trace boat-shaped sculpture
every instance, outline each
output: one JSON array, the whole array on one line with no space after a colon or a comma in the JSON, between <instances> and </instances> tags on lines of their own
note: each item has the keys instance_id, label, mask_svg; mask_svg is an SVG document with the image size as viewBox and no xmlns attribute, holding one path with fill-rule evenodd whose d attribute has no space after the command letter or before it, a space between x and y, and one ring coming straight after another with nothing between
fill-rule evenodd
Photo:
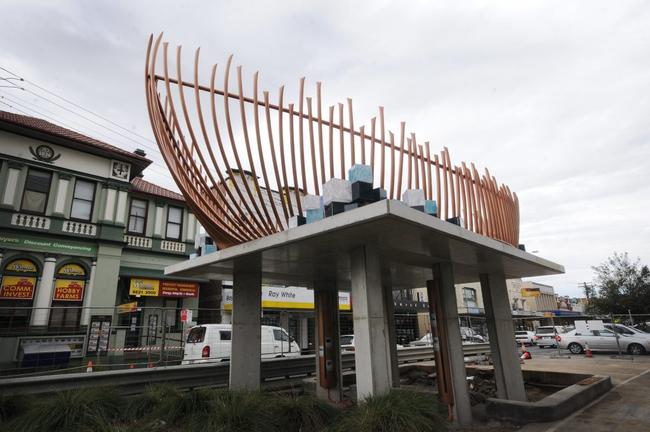
<instances>
[{"instance_id":1,"label":"boat-shaped sculpture","mask_svg":"<svg viewBox=\"0 0 650 432\"><path fill-rule=\"evenodd\" d=\"M146 99L154 135L173 178L200 222L220 249L286 230L292 217L305 214L303 199L307 194L321 195L324 184L333 178L346 179L350 167L356 164L370 165L374 184L385 190L387 199L400 199L406 189L422 189L427 200L436 200L437 216L443 219L457 218L465 229L517 246L519 234L519 212L517 196L485 169L482 174L473 164L453 164L447 147L434 154L428 141L422 141L406 131L406 124L401 122L397 133L387 129L382 106L367 125L360 125L354 117L352 100L324 107L321 82L315 84L315 94L306 95L305 78L299 80L297 103L286 101L283 85L272 98L270 91L259 91L259 73L254 73L245 87L241 65L233 69L231 55L223 67L213 64L201 85L199 48L194 53L192 72L184 76L180 45L170 54L169 45L160 37L149 39L145 66Z\"/></svg>"}]
</instances>

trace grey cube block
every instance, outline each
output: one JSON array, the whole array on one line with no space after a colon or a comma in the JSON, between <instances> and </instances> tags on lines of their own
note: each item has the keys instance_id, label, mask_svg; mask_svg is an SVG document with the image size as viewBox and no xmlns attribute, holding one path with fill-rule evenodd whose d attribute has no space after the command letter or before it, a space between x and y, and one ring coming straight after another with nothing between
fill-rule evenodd
<instances>
[{"instance_id":1,"label":"grey cube block","mask_svg":"<svg viewBox=\"0 0 650 432\"><path fill-rule=\"evenodd\" d=\"M302 197L302 205L305 210L314 210L322 208L322 200L321 196L317 195L315 195L307 194Z\"/></svg>"},{"instance_id":2,"label":"grey cube block","mask_svg":"<svg viewBox=\"0 0 650 432\"><path fill-rule=\"evenodd\" d=\"M298 226L304 225L306 222L306 218L300 215L296 215L296 216L291 217L288 222L289 228L294 228Z\"/></svg>"},{"instance_id":3,"label":"grey cube block","mask_svg":"<svg viewBox=\"0 0 650 432\"><path fill-rule=\"evenodd\" d=\"M348 171L348 180L352 183L359 181L372 184L373 180L373 176L372 169L369 165L359 164L354 164Z\"/></svg>"},{"instance_id":4,"label":"grey cube block","mask_svg":"<svg viewBox=\"0 0 650 432\"><path fill-rule=\"evenodd\" d=\"M352 190L350 181L334 178L332 178L323 185L323 205L326 206L333 202L350 203L352 200Z\"/></svg>"},{"instance_id":5,"label":"grey cube block","mask_svg":"<svg viewBox=\"0 0 650 432\"><path fill-rule=\"evenodd\" d=\"M425 207L425 197L423 189L407 189L402 196L402 201L406 204L411 207Z\"/></svg>"}]
</instances>

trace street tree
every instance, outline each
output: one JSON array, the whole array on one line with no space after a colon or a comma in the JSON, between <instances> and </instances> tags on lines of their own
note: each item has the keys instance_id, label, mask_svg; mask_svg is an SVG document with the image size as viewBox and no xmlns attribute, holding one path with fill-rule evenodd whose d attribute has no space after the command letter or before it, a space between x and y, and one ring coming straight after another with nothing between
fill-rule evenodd
<instances>
[{"instance_id":1,"label":"street tree","mask_svg":"<svg viewBox=\"0 0 650 432\"><path fill-rule=\"evenodd\" d=\"M650 313L650 269L648 265L642 264L639 258L631 260L627 252L621 253L614 252L606 261L597 266L592 267L595 273L593 288L585 284L585 294L589 299L589 311L593 313L607 313L624 314L629 312L641 314Z\"/></svg>"}]
</instances>

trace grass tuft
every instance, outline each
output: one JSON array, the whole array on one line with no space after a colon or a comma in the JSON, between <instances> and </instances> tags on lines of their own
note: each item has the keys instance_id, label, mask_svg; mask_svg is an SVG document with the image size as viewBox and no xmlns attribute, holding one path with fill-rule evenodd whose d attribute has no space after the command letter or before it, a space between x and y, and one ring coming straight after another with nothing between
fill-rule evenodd
<instances>
[{"instance_id":1,"label":"grass tuft","mask_svg":"<svg viewBox=\"0 0 650 432\"><path fill-rule=\"evenodd\" d=\"M84 431L99 431L114 420L120 417L121 405L121 398L113 389L105 388L91 388L61 392L51 397L38 400L33 406L11 423L11 430L19 430L25 432Z\"/></svg>"},{"instance_id":2,"label":"grass tuft","mask_svg":"<svg viewBox=\"0 0 650 432\"><path fill-rule=\"evenodd\" d=\"M335 431L376 432L439 432L448 430L446 417L435 396L431 394L402 390L393 390L389 394L371 397L351 409L342 416L335 426Z\"/></svg>"},{"instance_id":3,"label":"grass tuft","mask_svg":"<svg viewBox=\"0 0 650 432\"><path fill-rule=\"evenodd\" d=\"M279 430L290 432L311 432L322 431L333 424L339 414L339 410L331 405L310 395L302 395L296 396L290 395L288 396L276 396L273 406L274 417Z\"/></svg>"},{"instance_id":4,"label":"grass tuft","mask_svg":"<svg viewBox=\"0 0 650 432\"><path fill-rule=\"evenodd\" d=\"M274 430L273 425L274 421L272 400L273 396L260 392L237 390L230 391L225 390L212 390L210 396L201 409L190 418L190 430L200 432L235 432L244 431L257 432Z\"/></svg>"}]
</instances>

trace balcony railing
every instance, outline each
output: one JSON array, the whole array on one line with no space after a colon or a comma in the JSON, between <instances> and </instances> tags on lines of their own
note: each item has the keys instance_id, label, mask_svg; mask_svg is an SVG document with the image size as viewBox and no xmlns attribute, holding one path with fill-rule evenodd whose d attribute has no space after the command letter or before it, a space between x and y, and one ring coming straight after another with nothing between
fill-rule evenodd
<instances>
[{"instance_id":1,"label":"balcony railing","mask_svg":"<svg viewBox=\"0 0 650 432\"><path fill-rule=\"evenodd\" d=\"M42 216L17 213L12 214L11 224L13 225L25 228L29 228L45 230L49 230L51 222L49 218Z\"/></svg>"},{"instance_id":2,"label":"balcony railing","mask_svg":"<svg viewBox=\"0 0 650 432\"><path fill-rule=\"evenodd\" d=\"M67 220L63 223L62 230L64 232L89 236L95 236L97 232L97 226L94 224L78 222L74 221Z\"/></svg>"},{"instance_id":3,"label":"balcony railing","mask_svg":"<svg viewBox=\"0 0 650 432\"><path fill-rule=\"evenodd\" d=\"M124 240L128 246L140 248L151 249L152 245L152 239L147 237L143 237L130 235L124 235Z\"/></svg>"}]
</instances>

